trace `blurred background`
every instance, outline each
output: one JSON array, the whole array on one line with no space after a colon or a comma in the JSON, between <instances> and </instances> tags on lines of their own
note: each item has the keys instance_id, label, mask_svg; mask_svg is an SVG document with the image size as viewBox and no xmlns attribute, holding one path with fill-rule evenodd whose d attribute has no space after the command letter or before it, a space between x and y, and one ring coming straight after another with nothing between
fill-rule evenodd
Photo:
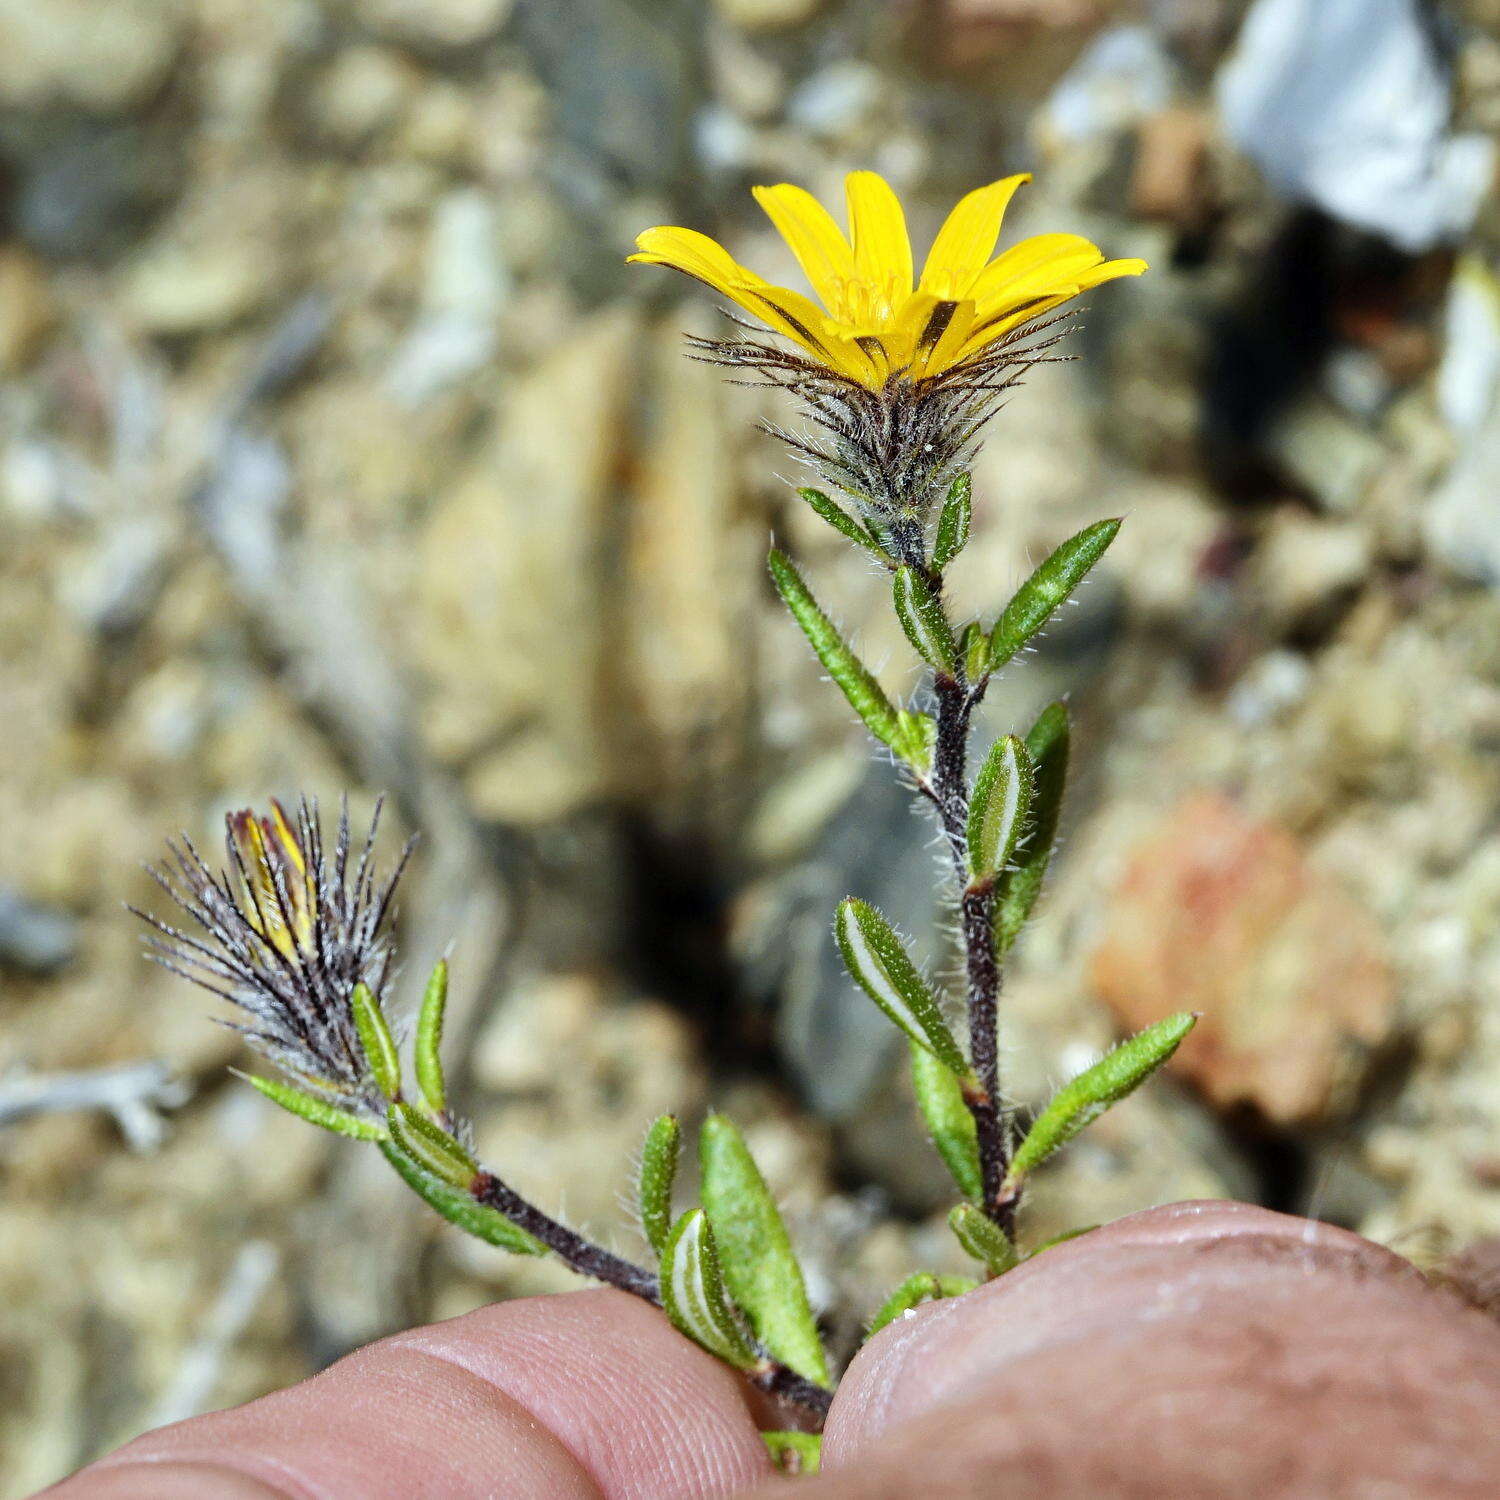
<instances>
[{"instance_id":1,"label":"blurred background","mask_svg":"<svg viewBox=\"0 0 1500 1500\"><path fill-rule=\"evenodd\" d=\"M436 1224L375 1157L283 1116L224 1071L243 1057L209 1000L146 964L125 901L161 906L139 866L179 829L215 848L224 810L276 796L389 793L387 849L421 831L399 921L406 997L453 946L452 1055L483 1155L524 1189L633 1254L641 1248L618 1196L654 1112L731 1109L782 1196L836 1344L914 1266L954 1270L943 1172L921 1136L885 1022L842 978L828 930L833 902L853 891L924 934L933 906L929 838L769 593L762 556L774 530L897 691L913 686L880 579L790 494L796 465L753 428L779 404L682 358L682 333L723 327L710 297L679 278L621 263L641 226L681 222L714 232L772 277L796 277L746 190L789 178L837 201L846 169L878 168L907 199L919 247L963 190L1032 168L1005 235L1067 228L1153 270L1094 296L1065 363L1040 370L994 424L976 475L976 536L956 573L962 602L992 611L1052 544L1103 514L1129 517L1098 578L990 698L989 732L1021 726L1051 696L1073 695L1077 772L1052 888L1008 982L1004 1034L1013 1099L1029 1107L1121 1030L1189 1005L1207 1014L1169 1076L1111 1116L1037 1185L1034 1237L1183 1196L1234 1195L1348 1224L1426 1262L1500 1229L1500 294L1500 4L1487 0L259 0L0 0L0 1493L21 1494L157 1421L254 1396L398 1325L572 1282L558 1267L509 1260Z\"/></svg>"}]
</instances>

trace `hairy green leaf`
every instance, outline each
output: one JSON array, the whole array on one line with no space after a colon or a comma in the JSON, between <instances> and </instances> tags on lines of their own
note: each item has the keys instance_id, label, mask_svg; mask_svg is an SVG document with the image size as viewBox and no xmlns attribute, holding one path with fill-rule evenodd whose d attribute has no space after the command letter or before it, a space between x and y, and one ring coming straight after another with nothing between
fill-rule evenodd
<instances>
[{"instance_id":1,"label":"hairy green leaf","mask_svg":"<svg viewBox=\"0 0 1500 1500\"><path fill-rule=\"evenodd\" d=\"M915 716L898 713L874 677L844 640L819 606L790 559L774 548L769 555L768 565L776 585L786 605L806 635L825 670L843 692L870 732L904 759L925 764L927 745L913 736Z\"/></svg>"},{"instance_id":2,"label":"hairy green leaf","mask_svg":"<svg viewBox=\"0 0 1500 1500\"><path fill-rule=\"evenodd\" d=\"M1108 519L1091 525L1060 545L1030 576L1009 602L991 633L989 671L998 671L1039 632L1056 609L1065 601L1107 549L1120 529L1120 519Z\"/></svg>"},{"instance_id":3,"label":"hairy green leaf","mask_svg":"<svg viewBox=\"0 0 1500 1500\"><path fill-rule=\"evenodd\" d=\"M1127 1097L1169 1059L1196 1023L1197 1015L1183 1011L1150 1026L1119 1045L1057 1092L1035 1121L1012 1159L1006 1184L1013 1188L1023 1177L1115 1103Z\"/></svg>"},{"instance_id":4,"label":"hairy green leaf","mask_svg":"<svg viewBox=\"0 0 1500 1500\"><path fill-rule=\"evenodd\" d=\"M449 971L447 960L443 958L434 966L426 986L417 1022L414 1046L414 1062L417 1079L423 1100L431 1112L441 1115L446 1109L445 1079L440 1052L447 999Z\"/></svg>"},{"instance_id":5,"label":"hairy green leaf","mask_svg":"<svg viewBox=\"0 0 1500 1500\"><path fill-rule=\"evenodd\" d=\"M317 1126L351 1138L378 1141L385 1139L387 1132L382 1125L352 1113L279 1080L239 1072L238 1075L279 1106Z\"/></svg>"},{"instance_id":6,"label":"hairy green leaf","mask_svg":"<svg viewBox=\"0 0 1500 1500\"><path fill-rule=\"evenodd\" d=\"M650 1127L643 1146L638 1181L638 1203L642 1227L653 1250L660 1258L672 1227L671 1202L680 1151L680 1126L676 1116L663 1113Z\"/></svg>"},{"instance_id":7,"label":"hairy green leaf","mask_svg":"<svg viewBox=\"0 0 1500 1500\"><path fill-rule=\"evenodd\" d=\"M965 1103L959 1079L924 1046L912 1040L909 1044L911 1073L915 1095L934 1146L962 1192L969 1198L978 1199L983 1192L976 1126L973 1116Z\"/></svg>"},{"instance_id":8,"label":"hairy green leaf","mask_svg":"<svg viewBox=\"0 0 1500 1500\"><path fill-rule=\"evenodd\" d=\"M846 898L837 909L835 932L843 959L852 977L908 1037L931 1052L947 1068L962 1078L971 1074L931 992L888 922L874 907L856 898Z\"/></svg>"},{"instance_id":9,"label":"hairy green leaf","mask_svg":"<svg viewBox=\"0 0 1500 1500\"><path fill-rule=\"evenodd\" d=\"M972 477L966 472L958 475L951 485L940 514L934 548L932 565L935 572L941 574L964 548L969 538L972 510Z\"/></svg>"},{"instance_id":10,"label":"hairy green leaf","mask_svg":"<svg viewBox=\"0 0 1500 1500\"><path fill-rule=\"evenodd\" d=\"M463 1146L453 1137L403 1101L390 1104L387 1117L391 1138L403 1153L430 1174L459 1188L467 1189L478 1171L477 1165Z\"/></svg>"},{"instance_id":11,"label":"hairy green leaf","mask_svg":"<svg viewBox=\"0 0 1500 1500\"><path fill-rule=\"evenodd\" d=\"M377 1085L388 1100L396 1098L400 1091L400 1061L395 1043L380 1006L365 983L357 983L351 992L350 1003L361 1044Z\"/></svg>"},{"instance_id":12,"label":"hairy green leaf","mask_svg":"<svg viewBox=\"0 0 1500 1500\"><path fill-rule=\"evenodd\" d=\"M1030 828L1014 850L1010 865L998 878L993 909L993 926L997 958L1003 958L1018 937L1041 892L1057 833L1066 781L1069 747L1069 728L1066 706L1056 701L1044 710L1026 737L1026 747L1033 762Z\"/></svg>"},{"instance_id":13,"label":"hairy green leaf","mask_svg":"<svg viewBox=\"0 0 1500 1500\"><path fill-rule=\"evenodd\" d=\"M888 562L887 553L872 534L827 494L812 487L802 487L796 491L815 513L836 531L882 560Z\"/></svg>"},{"instance_id":14,"label":"hairy green leaf","mask_svg":"<svg viewBox=\"0 0 1500 1500\"><path fill-rule=\"evenodd\" d=\"M942 605L925 580L909 567L900 567L893 578L893 601L896 614L909 641L922 659L936 671L952 675L956 666L956 646Z\"/></svg>"},{"instance_id":15,"label":"hairy green leaf","mask_svg":"<svg viewBox=\"0 0 1500 1500\"><path fill-rule=\"evenodd\" d=\"M465 1232L489 1244L517 1254L536 1256L548 1254L547 1247L492 1208L478 1203L464 1191L434 1175L391 1140L385 1140L381 1147L383 1154L405 1183L444 1218Z\"/></svg>"},{"instance_id":16,"label":"hairy green leaf","mask_svg":"<svg viewBox=\"0 0 1500 1500\"><path fill-rule=\"evenodd\" d=\"M1006 865L1026 824L1033 793L1033 765L1030 752L1019 738L1007 735L995 743L980 770L972 792L967 831L968 856L971 875L977 880L993 876Z\"/></svg>"},{"instance_id":17,"label":"hairy green leaf","mask_svg":"<svg viewBox=\"0 0 1500 1500\"><path fill-rule=\"evenodd\" d=\"M757 1337L775 1357L806 1378L825 1387L829 1379L824 1351L807 1297L803 1274L777 1207L737 1127L724 1115L712 1114L704 1120L699 1139L702 1199L718 1250L724 1280L737 1305L744 1311Z\"/></svg>"},{"instance_id":18,"label":"hairy green leaf","mask_svg":"<svg viewBox=\"0 0 1500 1500\"><path fill-rule=\"evenodd\" d=\"M790 1476L815 1475L820 1469L822 1434L793 1431L763 1431L761 1435L766 1444L773 1464L780 1473Z\"/></svg>"},{"instance_id":19,"label":"hairy green leaf","mask_svg":"<svg viewBox=\"0 0 1500 1500\"><path fill-rule=\"evenodd\" d=\"M897 1287L872 1317L868 1329L868 1336L872 1336L909 1311L925 1302L960 1295L975 1289L977 1283L971 1278L920 1272L908 1278Z\"/></svg>"},{"instance_id":20,"label":"hairy green leaf","mask_svg":"<svg viewBox=\"0 0 1500 1500\"><path fill-rule=\"evenodd\" d=\"M971 684L978 684L988 672L989 637L978 620L972 620L962 629L958 645L959 656L964 666L966 677Z\"/></svg>"},{"instance_id":21,"label":"hairy green leaf","mask_svg":"<svg viewBox=\"0 0 1500 1500\"><path fill-rule=\"evenodd\" d=\"M1064 1231L1051 1237L1035 1247L1027 1253L1024 1259L1029 1260L1061 1244L1089 1233L1098 1228L1099 1224L1091 1224Z\"/></svg>"},{"instance_id":22,"label":"hairy green leaf","mask_svg":"<svg viewBox=\"0 0 1500 1500\"><path fill-rule=\"evenodd\" d=\"M660 1286L664 1311L675 1326L698 1345L736 1368L750 1369L757 1360L740 1331L726 1297L712 1230L702 1208L684 1213L670 1233L662 1254Z\"/></svg>"},{"instance_id":23,"label":"hairy green leaf","mask_svg":"<svg viewBox=\"0 0 1500 1500\"><path fill-rule=\"evenodd\" d=\"M1017 1252L1009 1239L999 1227L975 1206L963 1203L950 1210L949 1225L965 1252L983 1263L993 1275L999 1275L1013 1268L1018 1262Z\"/></svg>"}]
</instances>

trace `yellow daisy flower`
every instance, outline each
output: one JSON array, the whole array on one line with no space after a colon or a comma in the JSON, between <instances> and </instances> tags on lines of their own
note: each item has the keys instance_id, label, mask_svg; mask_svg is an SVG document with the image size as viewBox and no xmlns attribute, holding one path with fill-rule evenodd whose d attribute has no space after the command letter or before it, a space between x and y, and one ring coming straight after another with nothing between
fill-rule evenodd
<instances>
[{"instance_id":1,"label":"yellow daisy flower","mask_svg":"<svg viewBox=\"0 0 1500 1500\"><path fill-rule=\"evenodd\" d=\"M1006 206L1030 174L1016 174L966 194L943 223L914 286L914 262L903 211L893 189L875 172L857 171L846 177L849 236L811 194L791 184L754 188L754 195L794 254L823 306L795 290L775 285L736 261L713 238L683 227L655 227L640 233L632 262L669 266L700 280L791 341L828 370L870 389L881 389L894 374L910 382L927 380L978 360L1007 336L1095 285L1147 269L1139 258L1107 260L1096 245L1076 234L1056 233L1033 236L994 256Z\"/></svg>"}]
</instances>

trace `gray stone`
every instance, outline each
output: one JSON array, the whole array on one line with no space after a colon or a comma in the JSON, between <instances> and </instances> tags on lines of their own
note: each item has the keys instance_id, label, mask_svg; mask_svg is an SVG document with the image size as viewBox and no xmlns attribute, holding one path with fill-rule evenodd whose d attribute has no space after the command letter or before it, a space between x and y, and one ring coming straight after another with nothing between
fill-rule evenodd
<instances>
[{"instance_id":1,"label":"gray stone","mask_svg":"<svg viewBox=\"0 0 1500 1500\"><path fill-rule=\"evenodd\" d=\"M76 955L79 938L79 926L75 918L66 912L28 900L15 891L0 887L0 963L30 975L45 976L64 968Z\"/></svg>"}]
</instances>

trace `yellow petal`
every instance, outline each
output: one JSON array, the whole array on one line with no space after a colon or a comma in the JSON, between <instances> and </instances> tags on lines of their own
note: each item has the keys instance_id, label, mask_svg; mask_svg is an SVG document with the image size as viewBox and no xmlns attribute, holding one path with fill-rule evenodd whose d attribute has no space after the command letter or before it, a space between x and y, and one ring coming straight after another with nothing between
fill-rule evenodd
<instances>
[{"instance_id":1,"label":"yellow petal","mask_svg":"<svg viewBox=\"0 0 1500 1500\"><path fill-rule=\"evenodd\" d=\"M842 283L855 275L854 259L849 244L833 219L811 194L791 184L781 184L773 187L754 187L754 196L791 249L814 289L829 309L835 308L840 298Z\"/></svg>"},{"instance_id":2,"label":"yellow petal","mask_svg":"<svg viewBox=\"0 0 1500 1500\"><path fill-rule=\"evenodd\" d=\"M940 298L928 291L918 290L911 294L897 310L883 338L894 368L908 368L912 378L920 378L932 350L946 332L959 304L951 300Z\"/></svg>"},{"instance_id":3,"label":"yellow petal","mask_svg":"<svg viewBox=\"0 0 1500 1500\"><path fill-rule=\"evenodd\" d=\"M912 291L913 259L904 214L897 196L886 181L873 171L859 171L848 174L845 184L854 263L857 275L881 289L896 306Z\"/></svg>"},{"instance_id":4,"label":"yellow petal","mask_svg":"<svg viewBox=\"0 0 1500 1500\"><path fill-rule=\"evenodd\" d=\"M965 346L968 342L976 321L976 306L971 300L966 300L942 305L953 308L942 332L913 370L913 378L924 378L934 376L958 362Z\"/></svg>"},{"instance_id":5,"label":"yellow petal","mask_svg":"<svg viewBox=\"0 0 1500 1500\"><path fill-rule=\"evenodd\" d=\"M952 210L936 238L923 268L921 285L940 296L959 298L968 295L974 278L983 270L997 242L1005 209L1018 187L1031 179L1029 174L1017 174L968 193Z\"/></svg>"},{"instance_id":6,"label":"yellow petal","mask_svg":"<svg viewBox=\"0 0 1500 1500\"><path fill-rule=\"evenodd\" d=\"M970 359L1020 326L1036 319L1078 295L1079 287L1068 285L1056 289L1048 295L1031 300L1007 313L976 323L958 356L957 362Z\"/></svg>"},{"instance_id":7,"label":"yellow petal","mask_svg":"<svg viewBox=\"0 0 1500 1500\"><path fill-rule=\"evenodd\" d=\"M279 801L273 798L271 802L272 813L271 826L277 840L294 866L298 874L306 874L306 864L304 856L291 822Z\"/></svg>"},{"instance_id":8,"label":"yellow petal","mask_svg":"<svg viewBox=\"0 0 1500 1500\"><path fill-rule=\"evenodd\" d=\"M1142 259L1133 257L1107 261L1076 277L1080 291L1121 277L1142 275L1148 268L1148 263Z\"/></svg>"},{"instance_id":9,"label":"yellow petal","mask_svg":"<svg viewBox=\"0 0 1500 1500\"><path fill-rule=\"evenodd\" d=\"M763 278L740 264L716 241L704 234L685 228L662 226L643 231L637 238L638 252L627 258L629 262L664 265L680 270L727 294L731 286L765 284Z\"/></svg>"},{"instance_id":10,"label":"yellow petal","mask_svg":"<svg viewBox=\"0 0 1500 1500\"><path fill-rule=\"evenodd\" d=\"M840 335L829 327L830 320L812 301L794 290L765 284L731 293L737 301L773 329L796 342L821 362L861 383L879 383L880 373L875 362L856 341Z\"/></svg>"},{"instance_id":11,"label":"yellow petal","mask_svg":"<svg viewBox=\"0 0 1500 1500\"><path fill-rule=\"evenodd\" d=\"M1069 297L1113 279L1141 274L1146 268L1146 263L1138 259L1088 262L1083 256L1064 256L1047 261L1024 274L1012 277L1002 286L979 299L979 324L984 325L1020 307L1060 292Z\"/></svg>"},{"instance_id":12,"label":"yellow petal","mask_svg":"<svg viewBox=\"0 0 1500 1500\"><path fill-rule=\"evenodd\" d=\"M1096 245L1080 236L1066 233L1053 233L1028 237L1004 252L983 269L971 288L971 294L980 305L1012 294L1015 287L1051 279L1055 283L1071 282L1088 269L1103 261L1103 254Z\"/></svg>"}]
</instances>

